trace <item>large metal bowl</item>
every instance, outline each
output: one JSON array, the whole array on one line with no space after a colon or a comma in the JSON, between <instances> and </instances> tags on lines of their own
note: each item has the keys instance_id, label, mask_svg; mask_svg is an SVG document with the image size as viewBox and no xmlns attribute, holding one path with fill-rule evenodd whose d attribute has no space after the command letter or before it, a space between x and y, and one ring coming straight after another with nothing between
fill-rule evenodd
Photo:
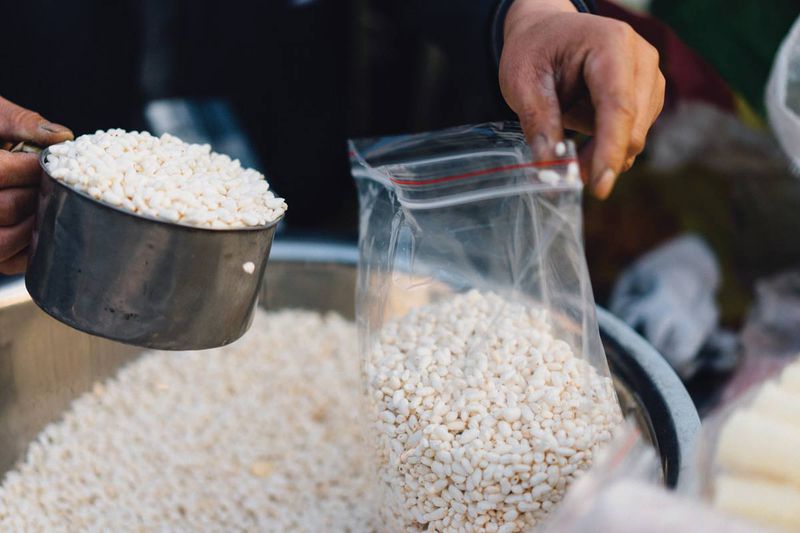
<instances>
[{"instance_id":1,"label":"large metal bowl","mask_svg":"<svg viewBox=\"0 0 800 533\"><path fill-rule=\"evenodd\" d=\"M87 335L63 326L38 310L27 296L20 281L0 288L0 472L9 469L45 424L57 419L72 399L90 388L95 381L108 377L122 364L136 358L141 352L136 349ZM627 413L637 419L645 435L657 448L662 460L665 483L675 486L687 464L687 457L699 425L697 413L683 385L661 356L633 331L606 312L599 310L601 334L619 396ZM354 246L318 242L278 241L273 247L268 270L269 290L263 287L260 304L270 310L289 307L336 312L353 319L357 252Z\"/></svg>"},{"instance_id":2,"label":"large metal bowl","mask_svg":"<svg viewBox=\"0 0 800 533\"><path fill-rule=\"evenodd\" d=\"M203 349L227 344L239 338L251 325L259 289L278 222L263 227L229 230L195 228L139 216L102 203L57 181L49 175L44 164L47 153L45 149L40 159L43 174L40 199L26 280L28 291L38 306L59 321L87 333L136 346L173 350ZM243 267L251 262L254 269Z\"/></svg>"}]
</instances>

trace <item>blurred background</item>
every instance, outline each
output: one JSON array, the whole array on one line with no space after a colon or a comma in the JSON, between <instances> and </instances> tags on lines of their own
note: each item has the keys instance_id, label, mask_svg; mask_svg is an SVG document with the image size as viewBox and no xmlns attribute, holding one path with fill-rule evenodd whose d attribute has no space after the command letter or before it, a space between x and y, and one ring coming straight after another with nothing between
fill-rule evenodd
<instances>
[{"instance_id":1,"label":"blurred background","mask_svg":"<svg viewBox=\"0 0 800 533\"><path fill-rule=\"evenodd\" d=\"M0 94L80 133L115 127L173 133L188 141L205 142L265 172L274 188L290 202L284 232L349 240L357 238L357 204L346 152L347 138L429 130L453 125L514 118L499 94L489 32L494 0L290 0L263 2L240 0L27 0L24 16L4 21ZM621 180L610 200L602 203L586 198L585 225L588 258L597 299L633 325L671 360L701 405L726 392L717 385L754 353L764 352L759 331L779 332L782 345L769 348L779 355L800 349L800 279L794 270L800 262L800 185L768 125L764 100L765 88L778 48L800 12L800 1L755 2L744 0L598 1L599 13L626 21L659 49L668 86L666 109L652 131L645 154Z\"/></svg>"},{"instance_id":2,"label":"blurred background","mask_svg":"<svg viewBox=\"0 0 800 533\"><path fill-rule=\"evenodd\" d=\"M0 94L65 124L79 134L110 128L168 130L190 140L204 139L265 171L274 187L293 202L286 229L317 231L351 238L356 235L357 206L345 148L347 137L430 129L455 124L512 118L500 99L490 47L489 24L495 1L458 2L327 0L248 1L174 0L35 0L26 6L26 15L5 32L11 44L25 43L26 54L17 53L21 46L7 46L2 54L4 73Z\"/></svg>"}]
</instances>

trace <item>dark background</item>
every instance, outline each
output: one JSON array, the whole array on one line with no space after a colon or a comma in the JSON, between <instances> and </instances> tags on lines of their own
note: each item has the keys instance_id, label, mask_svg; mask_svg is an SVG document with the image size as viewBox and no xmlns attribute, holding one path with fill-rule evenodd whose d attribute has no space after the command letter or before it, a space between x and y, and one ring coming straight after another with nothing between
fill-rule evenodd
<instances>
[{"instance_id":1,"label":"dark background","mask_svg":"<svg viewBox=\"0 0 800 533\"><path fill-rule=\"evenodd\" d=\"M410 1L406 2L341 0L294 1L196 0L27 0L22 15L7 20L0 60L0 95L70 127L78 134L109 128L146 129L142 111L147 101L160 98L223 99L231 105L274 188L291 202L286 228L353 238L356 234L357 205L346 155L347 137L434 129L438 127L511 117L498 92L494 62L490 54L489 24L494 1Z\"/></svg>"}]
</instances>

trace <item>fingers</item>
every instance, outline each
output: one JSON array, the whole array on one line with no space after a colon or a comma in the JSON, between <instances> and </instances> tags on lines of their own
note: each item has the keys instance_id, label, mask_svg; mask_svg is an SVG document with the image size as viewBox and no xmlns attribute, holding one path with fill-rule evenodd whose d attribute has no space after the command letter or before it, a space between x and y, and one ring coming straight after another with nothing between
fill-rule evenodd
<instances>
[{"instance_id":1,"label":"fingers","mask_svg":"<svg viewBox=\"0 0 800 533\"><path fill-rule=\"evenodd\" d=\"M13 275L25 272L27 266L28 256L28 249L27 247L12 257L4 261L0 261L0 274L7 275Z\"/></svg>"},{"instance_id":2,"label":"fingers","mask_svg":"<svg viewBox=\"0 0 800 533\"><path fill-rule=\"evenodd\" d=\"M13 153L4 151L0 151L0 190L8 188L35 186L39 184L41 175L41 171L37 154L23 153Z\"/></svg>"},{"instance_id":3,"label":"fingers","mask_svg":"<svg viewBox=\"0 0 800 533\"><path fill-rule=\"evenodd\" d=\"M638 155L643 151L648 133L653 123L659 114L663 106L664 90L665 85L664 78L659 69L659 55L655 48L642 40L640 44L637 56L636 77L636 87L641 88L636 93L636 116L631 134L630 143L628 149L626 162L622 170L626 171L630 168Z\"/></svg>"},{"instance_id":4,"label":"fingers","mask_svg":"<svg viewBox=\"0 0 800 533\"><path fill-rule=\"evenodd\" d=\"M623 166L622 172L624 172L628 171L632 167L635 162L637 156L631 156L626 160L624 165Z\"/></svg>"},{"instance_id":5,"label":"fingers","mask_svg":"<svg viewBox=\"0 0 800 533\"><path fill-rule=\"evenodd\" d=\"M644 62L640 72L644 75L636 77L636 86L644 89L637 92L637 101L636 113L626 154L626 158L621 168L621 173L629 170L633 165L637 157L643 150L649 130L663 108L665 89L665 79L658 67L658 55L653 48L654 53L650 61ZM597 135L580 150L579 157L583 179L591 183L590 169L593 163L593 157L598 139ZM573 124L585 128L589 127L589 121L584 112L577 113L569 120L565 119L565 123ZM606 198L612 189L608 188L595 188L595 194L601 198ZM580 105L575 107L580 110Z\"/></svg>"},{"instance_id":6,"label":"fingers","mask_svg":"<svg viewBox=\"0 0 800 533\"><path fill-rule=\"evenodd\" d=\"M582 99L571 106L564 113L562 118L564 127L569 130L587 135L592 135L595 127L594 120L594 109L588 97Z\"/></svg>"},{"instance_id":7,"label":"fingers","mask_svg":"<svg viewBox=\"0 0 800 533\"><path fill-rule=\"evenodd\" d=\"M613 45L595 48L589 55L584 65L584 77L595 111L595 142L589 168L590 184L596 196L606 198L610 192L627 159L631 136L636 117L635 66L632 47L637 37L628 25L621 23L616 23L607 30L614 33L606 37L611 40Z\"/></svg>"},{"instance_id":8,"label":"fingers","mask_svg":"<svg viewBox=\"0 0 800 533\"><path fill-rule=\"evenodd\" d=\"M552 147L563 137L562 127L593 136L593 141L581 154L583 169L589 176L588 183L597 197L604 198L608 196L620 172L628 170L643 149L647 134L663 104L664 80L658 68L658 53L627 24L607 18L562 12L542 18L528 13L529 20L506 26L504 48L500 63L500 85L503 96L511 109L516 112L536 157L543 157L537 146ZM564 113L561 117L560 101L565 103Z\"/></svg>"},{"instance_id":9,"label":"fingers","mask_svg":"<svg viewBox=\"0 0 800 533\"><path fill-rule=\"evenodd\" d=\"M14 188L12 189L0 190L0 227L12 226L32 215L36 209L38 192L37 188Z\"/></svg>"},{"instance_id":10,"label":"fingers","mask_svg":"<svg viewBox=\"0 0 800 533\"><path fill-rule=\"evenodd\" d=\"M0 262L4 262L12 258L21 252L28 246L34 225L34 216L30 216L14 226L4 227L0 227Z\"/></svg>"},{"instance_id":11,"label":"fingers","mask_svg":"<svg viewBox=\"0 0 800 533\"><path fill-rule=\"evenodd\" d=\"M595 139L591 138L578 150L578 157L582 181L587 184L591 181L591 177L589 173L589 170L591 166L591 160L595 147Z\"/></svg>"},{"instance_id":12,"label":"fingers","mask_svg":"<svg viewBox=\"0 0 800 533\"><path fill-rule=\"evenodd\" d=\"M41 173L37 154L25 153L13 153L0 149L0 274L14 274L24 271L27 261L27 251L34 224L34 215L38 193L36 187L39 183ZM3 141L14 143L25 142L43 147L73 139L72 131L63 126L49 122L40 115L0 97L0 145L4 145Z\"/></svg>"},{"instance_id":13,"label":"fingers","mask_svg":"<svg viewBox=\"0 0 800 533\"><path fill-rule=\"evenodd\" d=\"M38 190L35 186L39 183L40 173L38 158L36 154L14 153L0 151L0 273L7 275L24 271L27 261L27 249L33 229Z\"/></svg>"},{"instance_id":14,"label":"fingers","mask_svg":"<svg viewBox=\"0 0 800 533\"><path fill-rule=\"evenodd\" d=\"M24 141L41 146L45 146L73 139L73 134L69 129L61 125L49 122L39 114L21 107L5 99L0 96L0 139L7 141Z\"/></svg>"},{"instance_id":15,"label":"fingers","mask_svg":"<svg viewBox=\"0 0 800 533\"><path fill-rule=\"evenodd\" d=\"M520 124L528 142L531 146L534 158L539 160L553 158L555 144L563 140L563 129L560 108L555 81L551 74L539 75L526 86L517 112L520 120Z\"/></svg>"}]
</instances>

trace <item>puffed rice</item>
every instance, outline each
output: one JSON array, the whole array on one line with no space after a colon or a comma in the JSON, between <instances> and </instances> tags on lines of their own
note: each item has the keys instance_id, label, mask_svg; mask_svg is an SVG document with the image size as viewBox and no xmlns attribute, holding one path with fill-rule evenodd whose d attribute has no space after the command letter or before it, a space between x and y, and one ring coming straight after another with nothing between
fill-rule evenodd
<instances>
[{"instance_id":1,"label":"puffed rice","mask_svg":"<svg viewBox=\"0 0 800 533\"><path fill-rule=\"evenodd\" d=\"M359 391L360 378L354 325L337 316L296 311L258 312L252 328L244 338L228 347L200 352L150 352L120 371L117 377L78 399L60 422L48 426L30 447L22 464L7 475L0 489L0 532L112 531L229 532L376 532L372 488L358 414L362 401Z\"/></svg>"},{"instance_id":2,"label":"puffed rice","mask_svg":"<svg viewBox=\"0 0 800 533\"><path fill-rule=\"evenodd\" d=\"M280 218L288 207L284 199L275 196L264 176L256 170L242 168L239 161L211 151L210 145L188 144L169 134L156 137L146 132L127 132L118 128L81 136L74 140L51 146L46 161L47 170L52 177L102 202L136 214L184 225L219 229L264 226Z\"/></svg>"},{"instance_id":3,"label":"puffed rice","mask_svg":"<svg viewBox=\"0 0 800 533\"><path fill-rule=\"evenodd\" d=\"M506 301L494 294L474 291L418 308L388 323L381 330L367 367L369 390L377 418L375 425L378 475L382 485L381 506L382 519L394 532L446 532L481 531L514 533L542 523L576 477L590 467L596 448L609 440L622 418L611 380L575 354L567 343L552 336L547 312Z\"/></svg>"}]
</instances>

